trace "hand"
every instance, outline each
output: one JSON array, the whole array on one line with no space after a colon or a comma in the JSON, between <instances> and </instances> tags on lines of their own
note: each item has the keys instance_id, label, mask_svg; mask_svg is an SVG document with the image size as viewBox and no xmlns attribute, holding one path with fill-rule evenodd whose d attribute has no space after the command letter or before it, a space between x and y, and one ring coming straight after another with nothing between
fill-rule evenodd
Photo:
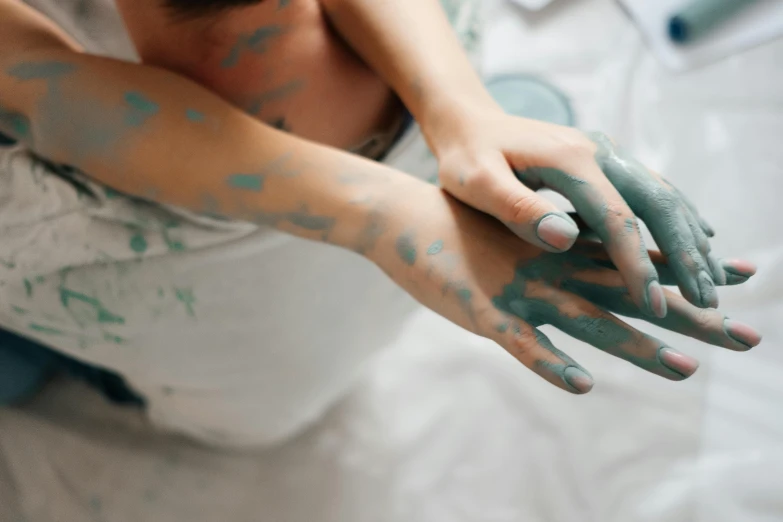
<instances>
[{"instance_id":1,"label":"hand","mask_svg":"<svg viewBox=\"0 0 783 522\"><path fill-rule=\"evenodd\" d=\"M601 244L579 240L567 254L552 254L522 241L495 220L470 208L439 191L425 198L410 195L391 215L397 216L370 257L399 284L426 306L466 329L497 342L526 366L556 386L573 393L587 393L594 384L589 372L554 346L537 327L550 324L573 337L670 380L684 380L696 371L698 362L661 341L634 328L612 314L641 317L637 307L630 298L629 290ZM717 346L739 351L747 350L761 342L760 335L749 327L729 319L717 310L697 308L675 293L662 290L669 312L665 318L646 318L648 322ZM731 283L742 283L755 273L755 268L745 261L726 261L725 268L732 275ZM661 284L673 284L677 278L675 272L657 252L646 254L656 263Z\"/></svg>"},{"instance_id":2,"label":"hand","mask_svg":"<svg viewBox=\"0 0 783 522\"><path fill-rule=\"evenodd\" d=\"M580 217L600 238L627 285L632 300L647 315L661 317L666 316L666 305L658 278L647 253L637 222L637 216L644 221L667 261L685 299L700 307L717 307L718 299L715 287L726 283L725 274L711 252L708 237L715 234L684 196L660 176L620 150L611 140L600 134L585 134L575 129L511 116L485 107L471 112L455 110L447 121L442 119L425 131L440 163L440 181L444 189L462 201L497 218L521 238L549 252L564 252L572 246L579 232L574 221L548 201L533 192L544 187L557 191L570 200Z\"/></svg>"}]
</instances>

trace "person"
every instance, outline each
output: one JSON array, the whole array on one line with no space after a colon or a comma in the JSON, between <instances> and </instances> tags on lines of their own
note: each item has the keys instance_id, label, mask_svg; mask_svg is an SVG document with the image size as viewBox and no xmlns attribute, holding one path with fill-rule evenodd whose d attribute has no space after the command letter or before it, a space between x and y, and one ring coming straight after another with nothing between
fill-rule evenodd
<instances>
[{"instance_id":1,"label":"person","mask_svg":"<svg viewBox=\"0 0 783 522\"><path fill-rule=\"evenodd\" d=\"M745 282L756 270L745 260L718 260L709 249L710 227L679 191L603 136L508 115L490 98L461 46L475 45L478 2L401 1L380 3L369 0L120 0L116 1L142 62L137 64L88 54L50 21L16 0L0 0L0 131L22 143L4 152L0 169L0 281L0 325L75 358L120 373L147 404L147 413L156 424L219 445L253 446L282 440L316 417L345 391L371 355L392 344L418 301L466 330L495 341L526 366L565 392L588 393L594 384L589 372L554 346L538 327L546 324L665 378L679 381L695 373L698 362L613 315L632 316L727 349L746 350L761 342L758 332L719 313L715 286ZM577 222L534 192L543 186L563 193L601 243L578 240ZM645 221L662 253L647 252L636 217ZM683 297L661 286L678 284ZM437 173L441 188L425 182Z\"/></svg>"}]
</instances>

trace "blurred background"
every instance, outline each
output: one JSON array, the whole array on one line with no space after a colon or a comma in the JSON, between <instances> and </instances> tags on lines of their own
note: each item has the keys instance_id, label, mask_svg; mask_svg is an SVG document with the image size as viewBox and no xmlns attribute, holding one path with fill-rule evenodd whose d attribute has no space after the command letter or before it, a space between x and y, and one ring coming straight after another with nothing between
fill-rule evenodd
<instances>
[{"instance_id":1,"label":"blurred background","mask_svg":"<svg viewBox=\"0 0 783 522\"><path fill-rule=\"evenodd\" d=\"M489 342L473 337L423 309L408 325L397 347L377 357L350 394L303 434L279 447L253 453L222 453L176 437L151 433L140 412L108 404L96 391L76 382L58 379L25 406L0 410L0 522L98 521L421 522L702 522L783 522L783 232L778 213L783 192L783 39L774 38L783 22L783 12L747 13L709 38L684 49L664 40L648 25L668 1L560 0L485 0L484 74L489 78L521 72L555 86L571 106L576 125L613 134L643 162L664 173L697 204L719 233L712 242L719 255L748 258L759 264L759 274L746 285L721 290L721 308L765 333L764 343L746 355L718 349L644 325L644 329L702 360L700 372L682 384L665 381L550 330L551 340L593 371L597 384L590 396L575 397L554 390ZM93 50L114 56L132 57L132 52L110 0L30 0Z\"/></svg>"}]
</instances>

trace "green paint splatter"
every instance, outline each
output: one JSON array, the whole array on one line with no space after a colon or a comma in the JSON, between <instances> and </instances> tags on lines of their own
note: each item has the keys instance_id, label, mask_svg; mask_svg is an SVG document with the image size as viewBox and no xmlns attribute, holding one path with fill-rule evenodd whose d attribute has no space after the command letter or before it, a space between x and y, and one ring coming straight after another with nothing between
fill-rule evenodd
<instances>
[{"instance_id":1,"label":"green paint splatter","mask_svg":"<svg viewBox=\"0 0 783 522\"><path fill-rule=\"evenodd\" d=\"M52 335L56 335L60 336L65 335L61 330L54 328L41 325L34 323L29 324L29 328L34 331L40 333Z\"/></svg>"},{"instance_id":2,"label":"green paint splatter","mask_svg":"<svg viewBox=\"0 0 783 522\"><path fill-rule=\"evenodd\" d=\"M408 266L412 266L415 264L417 256L417 251L413 234L410 232L406 232L398 237L396 244L396 248L398 255Z\"/></svg>"},{"instance_id":3,"label":"green paint splatter","mask_svg":"<svg viewBox=\"0 0 783 522\"><path fill-rule=\"evenodd\" d=\"M12 261L7 261L0 259L0 265L1 265L10 270L12 270L16 268L16 263Z\"/></svg>"},{"instance_id":4,"label":"green paint splatter","mask_svg":"<svg viewBox=\"0 0 783 522\"><path fill-rule=\"evenodd\" d=\"M46 61L42 62L23 62L12 67L8 71L9 75L21 80L50 79L59 78L76 70L76 66L72 64L58 61Z\"/></svg>"},{"instance_id":5,"label":"green paint splatter","mask_svg":"<svg viewBox=\"0 0 783 522\"><path fill-rule=\"evenodd\" d=\"M144 236L140 231L132 236L130 243L130 247L135 253L142 254L147 251L148 244Z\"/></svg>"},{"instance_id":6,"label":"green paint splatter","mask_svg":"<svg viewBox=\"0 0 783 522\"><path fill-rule=\"evenodd\" d=\"M104 307L102 303L97 299L67 288L62 287L60 290L60 297L62 305L67 309L71 310L71 307L74 302L86 305L94 312L96 321L105 324L125 324L125 319L118 315L112 313Z\"/></svg>"},{"instance_id":7,"label":"green paint splatter","mask_svg":"<svg viewBox=\"0 0 783 522\"><path fill-rule=\"evenodd\" d=\"M238 65L243 52L247 50L257 54L263 54L267 49L269 40L281 34L284 30L279 26L273 25L258 28L258 29L252 33L240 34L236 43L229 52L225 59L221 63L221 67L226 68L232 68Z\"/></svg>"},{"instance_id":8,"label":"green paint splatter","mask_svg":"<svg viewBox=\"0 0 783 522\"><path fill-rule=\"evenodd\" d=\"M195 318L195 312L193 306L196 302L192 289L181 289L176 287L172 290L174 290L177 300L181 302L185 307L188 315Z\"/></svg>"},{"instance_id":9,"label":"green paint splatter","mask_svg":"<svg viewBox=\"0 0 783 522\"><path fill-rule=\"evenodd\" d=\"M472 296L473 296L471 291L463 288L456 291L456 293L459 299L463 302L469 302L472 300Z\"/></svg>"},{"instance_id":10,"label":"green paint splatter","mask_svg":"<svg viewBox=\"0 0 783 522\"><path fill-rule=\"evenodd\" d=\"M172 236L172 231L179 229L179 222L173 221L166 224L164 230L163 228L162 234L164 241L171 252L181 252L186 250L185 244L179 239Z\"/></svg>"},{"instance_id":11,"label":"green paint splatter","mask_svg":"<svg viewBox=\"0 0 783 522\"><path fill-rule=\"evenodd\" d=\"M264 176L253 174L235 174L227 177L227 184L231 187L243 190L247 190L251 191L260 192L263 190L264 182Z\"/></svg>"},{"instance_id":12,"label":"green paint splatter","mask_svg":"<svg viewBox=\"0 0 783 522\"><path fill-rule=\"evenodd\" d=\"M335 219L321 216L312 215L306 212L294 212L287 214L286 219L291 223L299 227L309 230L314 230L318 231L323 230L330 230L334 227Z\"/></svg>"},{"instance_id":13,"label":"green paint splatter","mask_svg":"<svg viewBox=\"0 0 783 522\"><path fill-rule=\"evenodd\" d=\"M32 282L28 279L24 279L23 283L24 283L25 290L28 297L32 297L33 293L33 286Z\"/></svg>"},{"instance_id":14,"label":"green paint splatter","mask_svg":"<svg viewBox=\"0 0 783 522\"><path fill-rule=\"evenodd\" d=\"M110 342L117 344L124 344L126 343L126 339L122 338L122 337L108 332L104 332L103 337L105 341Z\"/></svg>"},{"instance_id":15,"label":"green paint splatter","mask_svg":"<svg viewBox=\"0 0 783 522\"><path fill-rule=\"evenodd\" d=\"M428 255L433 256L438 254L441 253L444 247L444 242L441 240L437 240L439 241L436 241L428 248L427 253Z\"/></svg>"},{"instance_id":16,"label":"green paint splatter","mask_svg":"<svg viewBox=\"0 0 783 522\"><path fill-rule=\"evenodd\" d=\"M201 112L194 109L186 109L186 118L193 122L199 123L205 121L205 115Z\"/></svg>"},{"instance_id":17,"label":"green paint splatter","mask_svg":"<svg viewBox=\"0 0 783 522\"><path fill-rule=\"evenodd\" d=\"M35 277L35 283L40 284L42 284L46 282L45 276L40 275Z\"/></svg>"},{"instance_id":18,"label":"green paint splatter","mask_svg":"<svg viewBox=\"0 0 783 522\"><path fill-rule=\"evenodd\" d=\"M11 307L14 312L20 315L24 315L28 313L29 313L29 311L23 308L16 306L12 305L12 307Z\"/></svg>"},{"instance_id":19,"label":"green paint splatter","mask_svg":"<svg viewBox=\"0 0 783 522\"><path fill-rule=\"evenodd\" d=\"M150 118L158 113L160 108L158 104L150 100L140 93L136 92L130 92L125 94L125 100L129 107L128 111L125 118L126 125L137 127L142 125Z\"/></svg>"}]
</instances>

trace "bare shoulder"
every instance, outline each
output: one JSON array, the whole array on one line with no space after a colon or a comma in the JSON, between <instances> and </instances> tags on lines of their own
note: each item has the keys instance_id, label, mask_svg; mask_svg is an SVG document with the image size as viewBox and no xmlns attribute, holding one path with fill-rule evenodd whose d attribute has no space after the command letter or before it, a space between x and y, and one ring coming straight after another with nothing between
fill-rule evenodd
<instances>
[{"instance_id":1,"label":"bare shoulder","mask_svg":"<svg viewBox=\"0 0 783 522\"><path fill-rule=\"evenodd\" d=\"M20 0L0 0L0 62L23 51L34 49L57 47L76 51L80 50L79 45L68 36L64 31L48 18Z\"/></svg>"}]
</instances>

